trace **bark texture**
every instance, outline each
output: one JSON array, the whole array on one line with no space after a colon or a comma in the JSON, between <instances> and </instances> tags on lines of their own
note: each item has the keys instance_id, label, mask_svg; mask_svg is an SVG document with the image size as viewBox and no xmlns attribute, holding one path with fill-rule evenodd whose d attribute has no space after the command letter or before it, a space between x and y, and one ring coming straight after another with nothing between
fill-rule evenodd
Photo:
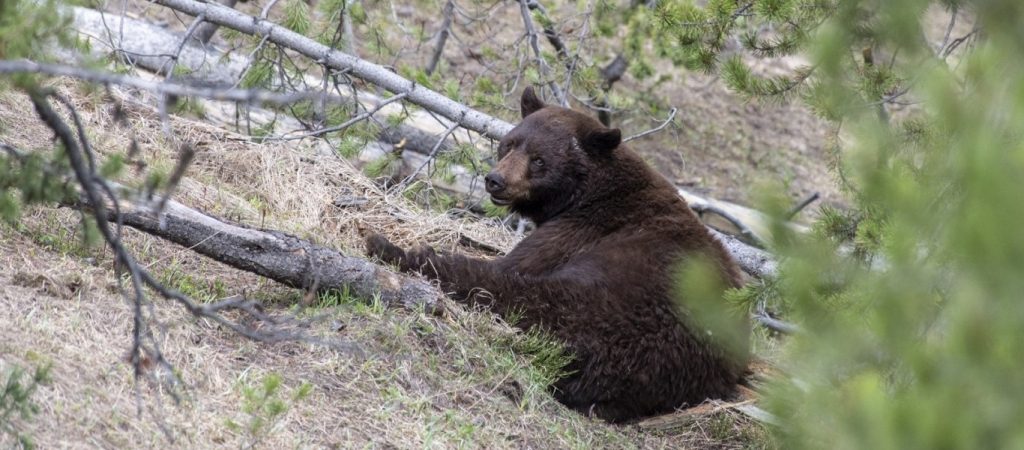
<instances>
[{"instance_id":1,"label":"bark texture","mask_svg":"<svg viewBox=\"0 0 1024 450\"><path fill-rule=\"evenodd\" d=\"M278 231L253 229L219 220L173 201L168 201L163 213L156 217L148 208L132 204L123 204L122 220L125 225L184 246L213 259L239 269L260 275L295 288L325 291L346 289L359 297L370 298L379 293L383 301L411 308L423 306L430 310L436 308L442 293L432 285L420 279L397 274L363 258L347 256L339 252Z\"/></svg>"}]
</instances>

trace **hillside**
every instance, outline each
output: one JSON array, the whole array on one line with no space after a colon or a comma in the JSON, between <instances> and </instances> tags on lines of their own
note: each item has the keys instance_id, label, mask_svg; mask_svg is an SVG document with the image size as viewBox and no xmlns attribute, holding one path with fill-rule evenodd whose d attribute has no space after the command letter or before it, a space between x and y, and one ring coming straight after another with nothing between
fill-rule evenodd
<instances>
[{"instance_id":1,"label":"hillside","mask_svg":"<svg viewBox=\"0 0 1024 450\"><path fill-rule=\"evenodd\" d=\"M161 348L184 384L168 392L169 373L153 368L137 383L126 355L131 341L132 307L119 292L112 257L108 249L83 247L79 234L80 214L70 208L34 207L25 210L18 225L0 225L0 371L52 364L52 382L31 396L39 414L12 422L41 448L153 448L169 446L189 448L426 448L771 448L763 426L721 401L638 424L614 426L580 416L556 403L544 390L552 375L553 344L541 337L520 332L483 311L470 311L449 301L443 314L386 307L373 299L334 294L318 298L206 259L191 251L126 227L123 240L140 261L165 284L204 303L237 295L261 301L269 314L294 314L310 322L297 324L330 344L252 342L152 294L151 314L158 319ZM196 156L173 198L191 207L241 224L284 231L352 255L362 255L361 229L379 230L401 246L424 242L439 248L488 255L461 243L469 239L503 251L512 247L519 237L496 221L429 210L383 188L345 158L319 151L314 140L261 142L203 119L203 114L183 111L170 120L176 136L195 144ZM625 76L616 89L680 108L676 124L630 144L676 184L715 198L750 204L755 185L763 180L781 181L794 201L818 191L826 203L845 204L829 175L825 125L797 104L765 105L747 102L727 90L719 79L664 66L672 80L654 85ZM163 132L158 109L140 98L123 97L128 126L119 125L104 93L65 78L51 82L77 106L98 156L122 155L136 162L119 181L139 184L150 170L170 171L177 157ZM0 94L0 141L27 150L52 148L52 132L39 122L27 97L12 91ZM473 39L494 39L518 21L516 5L495 6L487 27L463 29L465 42L446 49L453 79L466 91L484 69L468 51ZM128 13L182 32L188 21L146 3L127 2ZM651 128L664 118L626 108L614 117L626 136ZM407 33L390 37L404 45L403 62L422 66L428 51L414 52ZM427 21L429 11L409 7L395 13L407 22ZM761 357L770 358L774 343L760 336L755 346ZM0 447L14 446L11 435L0 434ZM132 138L140 144L139 155L127 155ZM256 5L242 5L239 9L258 14ZM279 399L286 409L271 413Z\"/></svg>"},{"instance_id":2,"label":"hillside","mask_svg":"<svg viewBox=\"0 0 1024 450\"><path fill-rule=\"evenodd\" d=\"M315 333L341 342L331 348L299 343L257 344L203 320L198 321L167 301L155 300L153 306L161 321L164 351L185 381L178 405L147 378L137 385L124 355L130 342L131 306L119 295L108 250L83 248L77 234L78 214L68 209L36 208L26 211L19 225L0 227L0 284L3 288L0 324L0 369L53 363L53 382L31 397L41 410L33 419L14 422L42 448L138 448L167 446L165 432L186 448L243 447L256 442L259 447L477 447L496 448L687 447L740 448L763 440L759 425L729 409L685 415L662 431L642 430L635 426L611 426L565 409L544 392L545 364L531 355L543 354L545 344L499 323L488 313L469 311L454 305L442 316L384 307L370 300L333 296L315 300L300 316L324 315L313 324ZM174 129L203 144L176 197L181 202L241 223L284 230L336 248L360 253L357 225L380 229L403 244L424 241L450 249L462 234L507 249L515 238L503 229L421 210L398 197L388 197L344 160L317 154L301 144L252 144L231 133L189 119L174 118ZM203 258L186 249L125 228L125 242L161 281L204 302L237 294L260 299L271 312L294 312L305 294ZM59 83L95 131L94 141L98 154L123 153L129 134L138 139L150 164L167 164L174 155L165 148L155 112L144 106L128 107L131 129L114 127L105 107L79 85ZM33 118L31 106L20 94L0 97L0 139L22 148L45 148L51 134ZM282 388L276 394L289 408L275 420L252 430L245 392L279 376ZM338 194L366 197L369 202L357 208L338 208L331 203ZM304 382L313 386L307 398L290 400Z\"/></svg>"}]
</instances>

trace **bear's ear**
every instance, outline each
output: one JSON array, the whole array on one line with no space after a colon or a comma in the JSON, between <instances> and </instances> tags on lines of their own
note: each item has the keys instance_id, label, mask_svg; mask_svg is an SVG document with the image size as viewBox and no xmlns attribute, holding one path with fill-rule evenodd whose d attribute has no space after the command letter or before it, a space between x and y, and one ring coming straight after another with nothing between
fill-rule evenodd
<instances>
[{"instance_id":1,"label":"bear's ear","mask_svg":"<svg viewBox=\"0 0 1024 450\"><path fill-rule=\"evenodd\" d=\"M582 147L588 152L595 154L606 154L618 147L621 143L621 132L618 128L613 129L602 128L589 131L584 136L581 142Z\"/></svg>"},{"instance_id":2,"label":"bear's ear","mask_svg":"<svg viewBox=\"0 0 1024 450\"><path fill-rule=\"evenodd\" d=\"M521 99L521 111L522 119L546 106L546 105L541 99L537 97L535 92L532 86L528 86L523 91Z\"/></svg>"}]
</instances>

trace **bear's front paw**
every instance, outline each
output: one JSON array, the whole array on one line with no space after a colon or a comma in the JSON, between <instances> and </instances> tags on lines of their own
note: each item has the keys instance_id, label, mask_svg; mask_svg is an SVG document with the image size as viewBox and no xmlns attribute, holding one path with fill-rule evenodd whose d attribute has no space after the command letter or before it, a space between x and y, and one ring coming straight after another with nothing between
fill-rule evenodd
<instances>
[{"instance_id":1,"label":"bear's front paw","mask_svg":"<svg viewBox=\"0 0 1024 450\"><path fill-rule=\"evenodd\" d=\"M365 238L366 252L368 256L374 257L386 263L401 266L406 260L406 253L400 248L392 243L385 237L377 233L372 233Z\"/></svg>"},{"instance_id":2,"label":"bear's front paw","mask_svg":"<svg viewBox=\"0 0 1024 450\"><path fill-rule=\"evenodd\" d=\"M432 260L436 253L432 247L420 244L406 252L406 261L402 266L403 270L423 272L427 275L431 273L424 271L432 265Z\"/></svg>"}]
</instances>

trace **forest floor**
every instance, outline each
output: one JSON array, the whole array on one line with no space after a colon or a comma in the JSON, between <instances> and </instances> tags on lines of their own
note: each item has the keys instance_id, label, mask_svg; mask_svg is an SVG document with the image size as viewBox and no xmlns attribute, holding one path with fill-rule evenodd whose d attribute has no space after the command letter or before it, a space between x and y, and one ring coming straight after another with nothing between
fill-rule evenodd
<instances>
[{"instance_id":1,"label":"forest floor","mask_svg":"<svg viewBox=\"0 0 1024 450\"><path fill-rule=\"evenodd\" d=\"M124 239L143 265L169 285L203 302L239 294L264 301L269 310L324 317L313 325L313 332L345 340L346 346L332 349L301 343L265 344L249 341L153 296L165 352L184 383L180 404L147 380L136 382L125 354L130 344L132 308L119 293L109 250L82 247L74 210L36 207L26 210L17 226L0 225L0 371L53 364L53 381L31 397L40 413L13 423L42 448L166 448L172 435L175 447L412 448L758 448L772 445L764 426L719 403L675 414L653 426L611 425L568 411L545 393L541 364L530 356L530 339L486 313L452 305L444 316L383 307L369 299L355 299L340 295L321 298L303 312L296 307L304 293L216 263L178 246L129 229ZM321 154L303 143L254 143L243 136L188 118L174 117L174 130L196 144L197 156L174 198L191 207L248 225L282 230L352 254L362 254L359 227L379 229L402 246L422 242L454 250L463 234L502 249L512 248L517 238L504 228L421 209L396 195L388 195L345 160ZM825 126L799 104L759 105L730 94L718 79L673 69L674 80L657 88L666 103L680 108L677 125L631 144L671 180L714 198L751 204L753 187L763 180L781 181L795 201L815 191L828 203L845 205L829 170ZM165 143L157 113L144 105L128 105L129 127L117 126L100 96L72 82L56 83L78 106L99 155L123 154L132 136L140 142L143 157L151 167L173 168L175 154ZM0 95L0 140L25 149L50 148L52 134L37 121L27 98L13 93ZM286 412L271 418L252 395L279 377L282 387L269 396L287 404ZM663 118L623 113L615 118L627 136L654 126ZM346 208L331 204L340 195L366 197L367 204ZM615 89L648 89L626 76ZM294 398L305 382L313 388L306 398ZM757 348L763 355L773 343L761 339ZM11 435L0 435L0 447L10 447ZM124 182L141 175L131 171Z\"/></svg>"}]
</instances>

